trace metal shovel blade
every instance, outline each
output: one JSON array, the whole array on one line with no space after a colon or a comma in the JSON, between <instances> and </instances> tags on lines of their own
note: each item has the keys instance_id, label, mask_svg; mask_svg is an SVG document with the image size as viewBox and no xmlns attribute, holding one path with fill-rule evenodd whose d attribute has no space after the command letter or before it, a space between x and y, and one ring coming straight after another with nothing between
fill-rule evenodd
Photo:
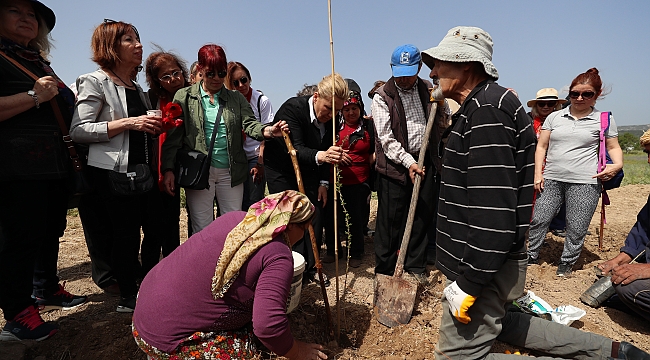
<instances>
[{"instance_id":1,"label":"metal shovel blade","mask_svg":"<svg viewBox=\"0 0 650 360\"><path fill-rule=\"evenodd\" d=\"M380 323L388 327L393 327L408 323L411 318L414 306L418 286L415 281L410 281L401 276L397 277L380 274L376 274L374 306L375 316Z\"/></svg>"}]
</instances>

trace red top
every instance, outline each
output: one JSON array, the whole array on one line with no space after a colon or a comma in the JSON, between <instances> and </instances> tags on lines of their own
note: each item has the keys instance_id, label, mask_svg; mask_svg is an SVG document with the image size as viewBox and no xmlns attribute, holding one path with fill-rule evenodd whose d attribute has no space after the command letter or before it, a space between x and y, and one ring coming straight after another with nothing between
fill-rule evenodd
<instances>
[{"instance_id":1,"label":"red top","mask_svg":"<svg viewBox=\"0 0 650 360\"><path fill-rule=\"evenodd\" d=\"M349 150L348 154L352 160L351 166L338 165L341 172L341 185L352 185L367 182L370 174L370 156L371 146L368 132L364 128L361 129L344 124L339 133L338 140L336 145L340 146L344 149ZM358 130L363 132L363 137L360 137L360 134L352 135ZM330 178L332 181L334 167L332 167ZM352 143L349 141L352 137Z\"/></svg>"}]
</instances>

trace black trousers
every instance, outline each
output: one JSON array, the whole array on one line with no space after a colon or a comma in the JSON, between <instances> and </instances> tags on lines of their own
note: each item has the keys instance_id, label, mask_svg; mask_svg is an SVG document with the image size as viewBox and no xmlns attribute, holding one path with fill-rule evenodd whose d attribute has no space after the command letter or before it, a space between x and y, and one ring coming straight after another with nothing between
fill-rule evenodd
<instances>
[{"instance_id":1,"label":"black trousers","mask_svg":"<svg viewBox=\"0 0 650 360\"><path fill-rule=\"evenodd\" d=\"M13 320L16 315L35 302L30 295L42 297L50 295L58 290L57 264L59 245L59 239L65 231L68 198L67 187L67 180L14 181L0 181L0 306L7 321Z\"/></svg>"},{"instance_id":2,"label":"black trousers","mask_svg":"<svg viewBox=\"0 0 650 360\"><path fill-rule=\"evenodd\" d=\"M350 229L350 234L351 238L348 243L350 248L350 256L359 259L363 256L364 250L364 239L363 230L367 224L366 215L366 210L370 189L367 185L363 184L345 185L341 185L341 196L349 215ZM335 232L334 225L334 191L332 185L328 191L328 200L324 209L325 239L328 255L334 255ZM338 208L338 212L337 216L339 225L345 227L345 215L341 203L341 199L337 202ZM339 249L341 239L339 236Z\"/></svg>"},{"instance_id":3,"label":"black trousers","mask_svg":"<svg viewBox=\"0 0 650 360\"><path fill-rule=\"evenodd\" d=\"M378 174L378 205L374 243L376 259L375 273L393 275L396 264L399 250L406 225L413 187L410 181L404 185L384 175ZM436 180L437 175L432 164L425 161L425 167L428 171L421 184L413 225L404 265L405 271L418 274L424 272L426 267L426 250L427 246L426 235L428 230L431 225L435 226L435 220L439 190L439 184Z\"/></svg>"},{"instance_id":4,"label":"black trousers","mask_svg":"<svg viewBox=\"0 0 650 360\"><path fill-rule=\"evenodd\" d=\"M159 190L157 185L147 195L147 202L143 216L145 220L142 227L143 235L140 254L142 265L142 278L159 262L162 253L163 257L167 256L180 245L180 189L177 190L175 196L171 196L164 192Z\"/></svg>"},{"instance_id":5,"label":"black trousers","mask_svg":"<svg viewBox=\"0 0 650 360\"><path fill-rule=\"evenodd\" d=\"M294 174L285 174L269 167L265 167L265 173L267 181L267 186L270 194L281 192L287 190L298 190L296 179ZM315 207L315 215L312 224L317 242L318 249L320 249L322 242L323 227L322 216L322 202L318 201L318 188L319 184L307 183L304 184L306 195ZM303 255L306 261L306 272L309 276L313 276L316 272L315 265L315 259L311 243L309 231L305 231L305 235L302 240L297 243L293 246L293 250Z\"/></svg>"},{"instance_id":6,"label":"black trousers","mask_svg":"<svg viewBox=\"0 0 650 360\"><path fill-rule=\"evenodd\" d=\"M144 211L146 211L149 194L133 196L118 196L111 193L108 180L108 170L87 167L92 176L95 188L94 192L82 196L79 206L80 214L93 266L93 280L101 287L106 287L116 280L119 285L121 296L126 297L136 295L137 290L136 280L140 273L138 257L140 246L140 230L144 222Z\"/></svg>"}]
</instances>

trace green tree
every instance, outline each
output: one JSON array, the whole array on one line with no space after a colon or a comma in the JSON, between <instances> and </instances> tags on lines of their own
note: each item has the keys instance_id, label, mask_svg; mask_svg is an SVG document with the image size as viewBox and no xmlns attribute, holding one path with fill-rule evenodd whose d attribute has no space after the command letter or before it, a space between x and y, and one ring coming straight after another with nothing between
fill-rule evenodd
<instances>
[{"instance_id":1,"label":"green tree","mask_svg":"<svg viewBox=\"0 0 650 360\"><path fill-rule=\"evenodd\" d=\"M622 132L624 133L620 133L618 139L621 149L627 153L631 150L639 150L640 148L639 141L639 137L637 137L631 133L627 132Z\"/></svg>"}]
</instances>

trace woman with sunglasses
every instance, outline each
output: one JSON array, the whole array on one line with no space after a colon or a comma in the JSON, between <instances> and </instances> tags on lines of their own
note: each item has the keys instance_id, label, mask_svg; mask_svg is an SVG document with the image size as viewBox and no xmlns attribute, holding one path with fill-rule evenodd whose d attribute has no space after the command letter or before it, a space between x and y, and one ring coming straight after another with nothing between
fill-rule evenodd
<instances>
[{"instance_id":1,"label":"woman with sunglasses","mask_svg":"<svg viewBox=\"0 0 650 360\"><path fill-rule=\"evenodd\" d=\"M271 125L263 125L255 118L251 106L241 93L229 90L223 86L227 71L227 62L226 55L222 47L214 44L203 45L198 52L198 69L204 76L200 82L176 92L173 100L182 107L182 125L169 131L162 150L161 172L164 174L163 185L167 193L174 196L176 191L174 170L177 151L182 148L207 154L211 141L213 132L217 131L214 143L209 172L209 188L202 190L185 189L185 192L192 222L193 234L198 232L214 221L214 196L218 199L220 216L232 211L241 210L244 187L248 172L248 163L244 149L244 134L259 141L276 136L281 138L283 129L289 129L284 121ZM220 107L222 107L222 116L216 119Z\"/></svg>"},{"instance_id":2,"label":"woman with sunglasses","mask_svg":"<svg viewBox=\"0 0 650 360\"><path fill-rule=\"evenodd\" d=\"M153 137L161 134L161 117L146 115L151 106L149 100L134 78L142 62L142 46L138 32L133 25L120 21L106 20L94 29L91 41L92 59L101 69L91 73L82 75L77 79L78 98L73 116L70 134L74 141L89 144L88 171L94 182L94 192L81 196L79 210L93 266L93 279L100 286L107 289L117 283L120 295L117 311L128 313L134 311L138 289L140 234L150 190L143 186L142 192L126 195L115 190L116 179L128 177L139 169L141 174L146 174L146 168L152 173ZM96 274L96 267L105 271ZM150 176L148 184L154 184ZM95 264L99 259L103 262Z\"/></svg>"},{"instance_id":3,"label":"woman with sunglasses","mask_svg":"<svg viewBox=\"0 0 650 360\"><path fill-rule=\"evenodd\" d=\"M225 84L228 89L239 91L244 96L251 106L254 114L258 121L263 124L272 123L274 114L270 100L260 91L256 90L251 87L252 78L248 69L242 64L238 62L229 62ZM264 148L264 143L248 137L245 139L244 148L248 161L248 179L244 183L244 195L242 205L242 209L246 209L263 198L266 187L266 180L264 174L263 156Z\"/></svg>"},{"instance_id":4,"label":"woman with sunglasses","mask_svg":"<svg viewBox=\"0 0 650 360\"><path fill-rule=\"evenodd\" d=\"M529 100L526 105L532 109L528 114L533 120L533 125L537 138L539 138L542 126L547 117L553 112L561 109L563 105L568 100L559 98L557 90L553 88L543 88L538 91L535 99ZM565 218L566 216L566 206L563 204L560 209L559 213L554 217L549 226L549 229L554 235L564 237L566 236L565 228L566 224Z\"/></svg>"},{"instance_id":5,"label":"woman with sunglasses","mask_svg":"<svg viewBox=\"0 0 650 360\"><path fill-rule=\"evenodd\" d=\"M546 119L541 129L536 150L534 187L538 194L530 227L528 258L529 264L539 263L539 253L550 223L562 204L566 201L566 238L563 251L556 274L561 277L569 275L581 252L589 224L597 206L601 191L601 180L605 181L611 179L623 166L622 151L618 143L616 124L612 116L609 129L605 133L607 151L613 160L613 164L608 164L605 170L598 172L598 154L600 123L600 112L595 107L596 102L603 92L601 79L595 67L579 75L572 81L569 94L571 105L565 109L551 113Z\"/></svg>"},{"instance_id":6,"label":"woman with sunglasses","mask_svg":"<svg viewBox=\"0 0 650 360\"><path fill-rule=\"evenodd\" d=\"M151 193L147 206L143 240L141 246L142 275L143 276L157 264L162 253L163 257L167 256L180 245L179 223L180 211L180 191L172 197L164 191L162 174L160 172L160 154L167 134L164 132L158 136L156 143L157 154L154 158L156 162L155 167L158 184ZM160 49L149 55L145 63L146 81L150 88L148 93L150 101L153 107L161 110L172 101L175 93L180 89L189 86L189 82L186 61L174 54Z\"/></svg>"}]
</instances>

